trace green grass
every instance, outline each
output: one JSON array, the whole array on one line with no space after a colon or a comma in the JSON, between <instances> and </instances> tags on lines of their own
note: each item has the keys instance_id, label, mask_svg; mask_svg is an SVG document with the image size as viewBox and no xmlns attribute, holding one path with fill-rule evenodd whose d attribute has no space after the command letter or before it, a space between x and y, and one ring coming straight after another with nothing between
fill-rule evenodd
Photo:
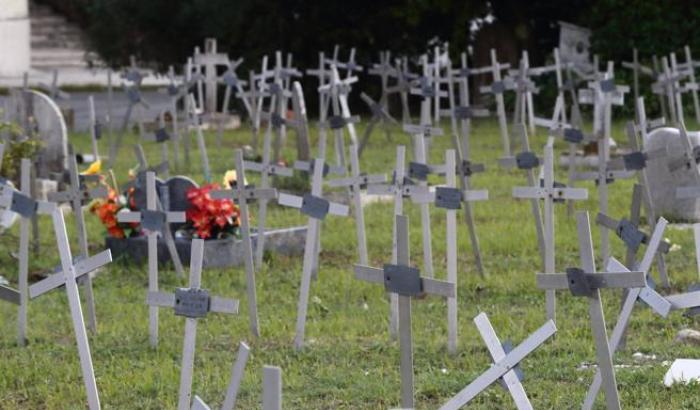
<instances>
[{"instance_id":1,"label":"green grass","mask_svg":"<svg viewBox=\"0 0 700 410\"><path fill-rule=\"evenodd\" d=\"M239 409L260 408L262 365L282 366L285 409L383 409L399 406L399 345L388 338L388 303L382 288L355 280L351 269L356 257L354 221L350 218L329 217L323 224L320 279L312 285L306 334L307 346L301 353L292 349L302 259L273 256L257 275L261 338L255 339L249 331L243 269L205 270L202 283L215 294L241 299L239 316L212 315L199 323L193 390L213 407L221 405L239 340L247 341L253 349L239 397ZM453 356L446 352L446 301L431 297L413 302L415 394L418 409L434 409L490 367L491 359L471 319L480 312L486 312L500 337L517 344L545 322L544 293L535 287L534 274L540 268L530 204L510 198L511 186L524 185L524 174L504 171L495 165L501 146L496 122L476 122L472 134L473 160L487 162L488 171L473 178L475 188L488 188L491 200L473 206L488 277L481 279L474 268L466 227L459 214L459 352ZM104 409L170 409L176 405L184 320L164 310L161 314L159 347L153 350L148 343L147 307L144 303L147 280L146 269L114 263L95 280L99 333L90 337L93 362ZM55 409L84 408L86 402L65 292L59 289L30 303L29 347L16 346L16 308L0 302L0 408ZM594 370L579 370L580 364L595 362L594 346L588 320L587 303L561 291L558 298L558 334L522 362L525 388L535 408L564 409L580 407ZM675 312L665 321L638 304L631 322L627 348L615 355L615 364L635 364L631 354L638 351L657 355L656 361L616 370L623 407L649 409L700 408L696 386L667 388L661 383L668 366L661 361L696 356L697 348L672 343L677 330L697 324ZM371 204L365 211L371 264L380 265L390 259L392 204ZM675 293L697 279L691 231L669 229L666 236L681 246L667 258ZM394 165L395 143L409 144L408 137L395 131L391 144L378 132L360 162L364 172L389 172ZM219 147L213 135L206 135L212 167L217 180L233 165L233 149L249 142L251 136L246 129L227 134ZM557 268L579 265L574 219L567 217L565 206L557 206ZM437 278L445 277L445 214L431 208L434 261ZM48 220L42 220L41 253L31 258L31 272L40 272L59 262ZM0 237L0 262L7 267L1 273L16 285L16 265L17 227ZM514 407L508 392L494 385L474 399L470 408L495 409ZM619 217L627 214L633 181L617 181L611 188L610 214ZM422 265L419 214L415 206L406 205L411 224L411 255L413 263ZM306 221L296 211L273 208L269 219L271 227L291 226ZM92 253L103 249L103 230L96 217L87 215ZM127 145L136 139L129 136L117 164L117 175L123 183L127 169L137 164ZM609 329L614 324L619 306L619 292L603 292ZM160 269L160 287L165 291L186 284L170 270ZM597 194L592 183L588 183L589 199L576 205L577 210L597 211ZM431 152L431 162L440 162L450 141L437 137ZM201 181L198 153L194 150L188 173ZM90 149L87 135L71 135L71 142L83 151ZM150 142L144 147L152 163L159 162L160 149ZM612 235L613 256L624 257L621 242ZM532 139L532 147L539 152L545 140L544 134ZM287 159L293 161L293 133L289 135ZM624 141L622 124L616 124L618 141ZM66 217L74 240L73 218ZM105 155L109 147L103 141L101 149ZM559 170L560 178L565 181L565 170ZM565 148L559 141L556 154Z\"/></svg>"}]
</instances>

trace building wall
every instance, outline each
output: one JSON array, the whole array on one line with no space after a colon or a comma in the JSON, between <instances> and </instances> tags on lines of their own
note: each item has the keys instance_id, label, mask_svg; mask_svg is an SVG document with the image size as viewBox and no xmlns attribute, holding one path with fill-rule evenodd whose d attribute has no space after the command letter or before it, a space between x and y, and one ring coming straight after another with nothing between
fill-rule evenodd
<instances>
[{"instance_id":1,"label":"building wall","mask_svg":"<svg viewBox=\"0 0 700 410\"><path fill-rule=\"evenodd\" d=\"M30 68L31 57L30 40L30 22L28 14L28 0L2 0L2 5L0 8L0 76L16 76L21 75Z\"/></svg>"}]
</instances>

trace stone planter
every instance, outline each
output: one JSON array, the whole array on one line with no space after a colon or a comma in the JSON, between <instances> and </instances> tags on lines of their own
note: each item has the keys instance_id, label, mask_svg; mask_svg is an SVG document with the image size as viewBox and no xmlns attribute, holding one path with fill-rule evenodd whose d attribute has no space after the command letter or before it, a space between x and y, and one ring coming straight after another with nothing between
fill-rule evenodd
<instances>
[{"instance_id":1,"label":"stone planter","mask_svg":"<svg viewBox=\"0 0 700 410\"><path fill-rule=\"evenodd\" d=\"M203 268L211 268L235 267L244 265L242 241L234 238L229 238L218 240L205 240ZM303 254L307 226L288 228L265 231L265 251L289 256ZM145 265L148 259L147 242L147 237L141 235L140 237L120 239L122 238L105 237L106 247L111 250L113 259L120 259L139 265ZM184 266L188 269L191 251L191 240L179 237L175 242L178 253ZM158 243L158 258L159 264L170 263L170 258L165 241L159 238ZM253 248L256 246L257 233L252 233Z\"/></svg>"}]
</instances>

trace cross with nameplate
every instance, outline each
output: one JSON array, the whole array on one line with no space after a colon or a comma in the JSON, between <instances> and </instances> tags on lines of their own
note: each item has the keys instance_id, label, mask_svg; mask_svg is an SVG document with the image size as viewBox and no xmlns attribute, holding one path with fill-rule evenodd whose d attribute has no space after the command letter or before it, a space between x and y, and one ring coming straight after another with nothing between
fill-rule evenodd
<instances>
[{"instance_id":1,"label":"cross with nameplate","mask_svg":"<svg viewBox=\"0 0 700 410\"><path fill-rule=\"evenodd\" d=\"M52 218L61 264L61 272L50 276L42 281L31 286L30 291L30 297L33 289L51 283L53 288L63 285L66 290L80 361L84 386L87 394L88 406L90 410L100 410L100 403L91 356L89 342L83 317L79 292L76 281L78 273L82 271L84 277L90 277L90 272L112 261L109 250L84 260L83 268L79 269L80 262L75 263L71 254L70 245L66 230L63 212L59 207L55 207L52 212Z\"/></svg>"},{"instance_id":2,"label":"cross with nameplate","mask_svg":"<svg viewBox=\"0 0 700 410\"><path fill-rule=\"evenodd\" d=\"M467 204L476 201L488 200L488 190L468 190L457 188L456 183L456 155L454 150L446 150L444 166L435 166L439 173L444 173L446 177L446 186L438 186L431 192L412 196L412 201L419 203L432 203L438 208L446 209L446 253L447 281L455 285L455 297L447 299L448 309L448 351L456 354L458 333L457 326L457 314L458 310L456 294L457 280L457 212L461 207L463 203Z\"/></svg>"},{"instance_id":3,"label":"cross with nameplate","mask_svg":"<svg viewBox=\"0 0 700 410\"><path fill-rule=\"evenodd\" d=\"M509 76L506 80L506 89L513 88L516 94L513 121L514 126L521 122L527 124L530 133L535 133L535 119L533 101L533 93L536 94L540 91L530 77L534 72L529 66L529 57L527 51L523 51L520 62L519 69L511 71Z\"/></svg>"},{"instance_id":4,"label":"cross with nameplate","mask_svg":"<svg viewBox=\"0 0 700 410\"><path fill-rule=\"evenodd\" d=\"M272 125L269 121L264 137L263 144L262 162L244 161L244 166L247 170L260 173L260 187L263 189L270 187L270 177L293 177L293 169L270 161L271 152ZM265 225L268 202L265 198L258 199L258 217L257 215L258 224L254 264L259 267L262 265L263 260L265 232Z\"/></svg>"},{"instance_id":5,"label":"cross with nameplate","mask_svg":"<svg viewBox=\"0 0 700 410\"><path fill-rule=\"evenodd\" d=\"M218 297L210 295L209 291L201 287L201 277L204 247L204 239L192 239L189 285L187 288L177 288L174 293L168 293L156 291L148 291L147 302L151 307L173 308L175 316L185 316L185 331L183 341L183 350L180 379L178 410L190 410L192 398L192 380L196 346L196 341L198 320L205 318L211 313L237 314L239 305L238 300Z\"/></svg>"},{"instance_id":6,"label":"cross with nameplate","mask_svg":"<svg viewBox=\"0 0 700 410\"><path fill-rule=\"evenodd\" d=\"M31 196L31 163L30 159L22 158L20 168L20 183L21 191L14 190L10 186L3 183L0 192L0 207L6 210L15 212L20 218L19 250L18 255L18 289L14 289L8 286L0 285L0 299L10 303L18 305L18 336L17 341L20 346L25 346L27 342L29 287L28 283L29 271L29 229L32 218L37 214L51 214L56 205L50 202L36 201ZM0 144L0 163L4 150L4 144Z\"/></svg>"},{"instance_id":7,"label":"cross with nameplate","mask_svg":"<svg viewBox=\"0 0 700 410\"><path fill-rule=\"evenodd\" d=\"M695 69L698 63L694 62L692 58L690 47L687 44L684 48L685 59L684 68L686 68L689 73L689 82L685 84L690 87L689 89L693 98L693 104L695 112L696 120L698 122L700 122L700 100L698 97L698 84L696 81L695 73ZM679 63L679 69L681 66Z\"/></svg>"},{"instance_id":8,"label":"cross with nameplate","mask_svg":"<svg viewBox=\"0 0 700 410\"><path fill-rule=\"evenodd\" d=\"M514 131L521 136L521 143L523 150L514 157L499 158L499 165L507 169L515 167L526 172L527 184L530 187L536 187L538 184L535 172L536 168L540 166L541 160L534 152L530 151L528 134L525 124L520 124ZM542 261L545 261L545 244L544 231L539 201L536 197L530 200L532 214L535 222L535 226L538 243L538 247Z\"/></svg>"},{"instance_id":9,"label":"cross with nameplate","mask_svg":"<svg viewBox=\"0 0 700 410\"><path fill-rule=\"evenodd\" d=\"M135 67L135 60L132 59L132 67L122 75L126 81L123 85L128 102L127 109L123 119L121 128L119 133L112 141L110 147L110 151L107 168L113 168L117 157L121 147L124 135L128 129L131 118L134 108L139 109L137 122L140 137L144 137L144 127L143 120L144 111L150 108L150 105L143 97L140 89L144 74Z\"/></svg>"},{"instance_id":10,"label":"cross with nameplate","mask_svg":"<svg viewBox=\"0 0 700 410\"><path fill-rule=\"evenodd\" d=\"M142 194L147 195L145 192L146 186L146 172L154 172L156 175L165 173L169 165L166 161L154 166L149 166L141 144L135 144L133 147L136 158L139 164L136 176L133 180L125 184L125 189L132 187L142 191ZM172 262L178 278L182 278L184 274L184 270L178 253L175 246L174 237L170 224L164 224L162 233ZM161 204L161 197L167 193L161 190L157 183L156 187L159 194L156 197L156 210L162 210L167 204L165 198Z\"/></svg>"},{"instance_id":11,"label":"cross with nameplate","mask_svg":"<svg viewBox=\"0 0 700 410\"><path fill-rule=\"evenodd\" d=\"M157 292L159 284L158 275L158 237L159 233L163 235L166 241L173 239L165 231L165 227L170 223L180 223L185 222L185 214L182 212L165 212L161 210L157 203L158 200L156 190L156 177L154 172L146 172L145 177L145 185L147 208L136 212L132 211L117 213L117 220L120 222L140 223L142 228L147 232L148 250L148 284L149 292ZM158 343L158 310L156 306L149 307L149 333L151 346L155 347Z\"/></svg>"},{"instance_id":12,"label":"cross with nameplate","mask_svg":"<svg viewBox=\"0 0 700 410\"><path fill-rule=\"evenodd\" d=\"M331 79L329 83L319 88L319 93L327 93L332 115L318 125L324 128L328 128L332 130L334 134L334 144L337 166L346 167L344 137L343 128L347 127L351 142L351 145L358 145L354 124L359 122L359 117L350 115L347 98L351 90L351 85L359 80L357 77L351 77L341 80L338 74L336 66L332 65L330 69Z\"/></svg>"},{"instance_id":13,"label":"cross with nameplate","mask_svg":"<svg viewBox=\"0 0 700 410\"><path fill-rule=\"evenodd\" d=\"M356 145L349 145L350 153L351 177L334 179L327 182L330 187L348 187L351 193L355 215L357 238L359 261L360 264L364 265L368 264L368 254L365 229L364 211L362 203L362 190L371 184L385 183L387 179L385 174L362 174L360 170L358 149Z\"/></svg>"},{"instance_id":14,"label":"cross with nameplate","mask_svg":"<svg viewBox=\"0 0 700 410\"><path fill-rule=\"evenodd\" d=\"M403 199L419 195L426 195L428 191L428 186L419 186L412 180L406 176L405 157L405 146L399 145L396 150L396 160L391 183L389 184L369 184L367 188L368 195L394 195L394 216L404 214L403 207ZM398 315L398 299L396 294L390 294L391 305L390 328L390 336L394 339L398 331L397 313ZM397 254L398 240L396 224L394 222L392 230L392 263L397 263Z\"/></svg>"},{"instance_id":15,"label":"cross with nameplate","mask_svg":"<svg viewBox=\"0 0 700 410\"><path fill-rule=\"evenodd\" d=\"M494 362L490 369L485 372L463 389L446 403L441 406L439 410L458 410L467 404L480 393L498 380L508 390L519 410L529 410L533 408L521 383L523 376L519 364L523 359L556 333L557 329L554 321L549 320L541 327L525 339L521 344L514 348L508 341L501 343L486 314L482 312L474 318L474 322Z\"/></svg>"},{"instance_id":16,"label":"cross with nameplate","mask_svg":"<svg viewBox=\"0 0 700 410\"><path fill-rule=\"evenodd\" d=\"M250 322L251 330L256 337L260 335L258 320L256 288L255 281L255 269L253 259L253 251L250 230L250 226L248 206L249 201L264 199L268 201L277 197L277 190L273 188L257 188L250 186L245 186L245 168L242 151L238 148L234 153L236 172L236 183L234 188L230 190L226 190L212 191L210 194L213 199L233 199L238 206L240 211L240 223L246 273L246 277ZM257 233L257 239L264 235L264 231Z\"/></svg>"},{"instance_id":17,"label":"cross with nameplate","mask_svg":"<svg viewBox=\"0 0 700 410\"><path fill-rule=\"evenodd\" d=\"M679 81L688 76L690 74L686 71L682 72L672 72L667 56L661 59L661 72L657 74L656 81L652 85L652 91L662 96L665 92L667 104L669 109L669 116L672 123L678 123L682 117L682 111L678 113L678 103L682 101L681 93L679 89ZM665 112L663 117L666 117Z\"/></svg>"},{"instance_id":18,"label":"cross with nameplate","mask_svg":"<svg viewBox=\"0 0 700 410\"><path fill-rule=\"evenodd\" d=\"M410 109L408 102L408 94L412 86L411 82L418 76L416 74L412 73L408 70L408 64L407 57L403 59L396 59L395 62L396 84L388 88L387 91L391 94L397 93L399 94L402 107L402 122L407 123L411 120Z\"/></svg>"},{"instance_id":19,"label":"cross with nameplate","mask_svg":"<svg viewBox=\"0 0 700 410\"><path fill-rule=\"evenodd\" d=\"M576 216L581 268L567 268L566 273L548 274L537 274L537 286L542 289L549 289L558 290L569 289L574 297L587 297L589 304L589 313L596 349L597 363L601 373L602 382L605 388L605 396L608 409L620 409L620 405L614 368L612 361L612 351L607 333L600 295L600 289L617 288L627 289L642 288L646 286L647 282L645 273L640 271L622 273L596 272L588 212L577 212Z\"/></svg>"},{"instance_id":20,"label":"cross with nameplate","mask_svg":"<svg viewBox=\"0 0 700 410\"><path fill-rule=\"evenodd\" d=\"M160 112L159 117L158 127L151 135L147 135L144 139L146 141L155 142L160 145L161 151L161 163L169 163L169 145L168 143L172 138L166 127L165 118L165 110ZM169 178L169 167L163 170L162 176L165 178Z\"/></svg>"},{"instance_id":21,"label":"cross with nameplate","mask_svg":"<svg viewBox=\"0 0 700 410\"><path fill-rule=\"evenodd\" d=\"M491 85L480 88L480 92L493 94L496 100L496 105L500 131L503 147L503 157L510 157L511 155L510 141L508 131L503 94L506 89L506 86L501 77L501 71L510 67L509 65L499 64L496 55L495 49L491 49L490 53L491 57L491 66L488 67L491 71L493 81Z\"/></svg>"},{"instance_id":22,"label":"cross with nameplate","mask_svg":"<svg viewBox=\"0 0 700 410\"><path fill-rule=\"evenodd\" d=\"M381 122L383 128L386 135L387 140L391 140L391 134L390 127L387 121L397 124L389 112L389 97L392 93L389 89L389 79L396 76L396 72L391 63L391 51L379 51L379 64L374 63L367 71L369 75L379 76L381 81L381 93L377 107L372 103L363 97L363 100L369 105L373 115L372 120ZM374 117L383 112L387 116L381 115L377 118ZM364 147L361 143L360 147ZM363 151L360 149L360 154ZM367 95L363 93L361 95Z\"/></svg>"},{"instance_id":23,"label":"cross with nameplate","mask_svg":"<svg viewBox=\"0 0 700 410\"><path fill-rule=\"evenodd\" d=\"M103 184L93 188L89 188L84 184L88 180L98 176L79 175L77 168L76 158L71 150L68 160L70 187L67 191L51 192L47 194L47 199L52 202L69 202L74 215L80 250L79 257L85 257L89 256L88 243L88 239L83 210L83 202L90 199L101 198L105 198L108 194L107 189ZM91 332L96 332L97 328L94 300L94 294L92 288L92 278L88 275L84 280L85 294L88 316L88 327Z\"/></svg>"},{"instance_id":24,"label":"cross with nameplate","mask_svg":"<svg viewBox=\"0 0 700 410\"><path fill-rule=\"evenodd\" d=\"M398 242L397 253L397 262L392 264L385 264L382 268L378 268L362 265L355 265L355 278L374 284L383 284L385 289L388 293L398 295L399 336L400 352L401 396L401 406L406 409L414 407L413 356L411 300L415 298L421 298L427 295L434 295L449 298L456 298L455 284L430 278L421 277L419 269L410 266L410 256L408 218L402 215L395 215Z\"/></svg>"},{"instance_id":25,"label":"cross with nameplate","mask_svg":"<svg viewBox=\"0 0 700 410\"><path fill-rule=\"evenodd\" d=\"M664 218L660 218L656 225L643 258L639 266L635 268L647 275L647 283L642 287L631 289L625 295L619 316L610 336L610 350L613 355L624 343L624 336L631 318L632 311L637 301L641 301L662 317L667 317L673 307L671 303L655 291L652 283L648 276L655 255L659 253L659 248L663 241L663 234L668 223ZM601 371L597 370L593 380L589 388L582 408L588 410L592 409L601 387L602 383ZM609 272L628 272L631 270L611 256L606 269Z\"/></svg>"},{"instance_id":26,"label":"cross with nameplate","mask_svg":"<svg viewBox=\"0 0 700 410\"><path fill-rule=\"evenodd\" d=\"M543 208L544 226L544 258L543 263L546 273L555 274L555 222L554 205L565 200L586 200L589 192L584 188L568 188L556 182L554 175L553 140L551 136L545 147L543 170L543 177L537 186L523 187L514 187L512 193L514 198L544 199L544 204ZM556 296L554 290L546 290L546 310L548 319L556 321Z\"/></svg>"},{"instance_id":27,"label":"cross with nameplate","mask_svg":"<svg viewBox=\"0 0 700 410\"><path fill-rule=\"evenodd\" d=\"M577 173L573 175L573 180L591 180L595 181L598 188L599 211L603 213L608 213L608 185L615 181L615 179L630 178L634 176L634 172L626 170L613 169L609 161L610 139L610 115L613 98L619 95L623 95L629 87L620 87L615 85L614 78L610 78L610 69L605 79L600 81L588 84L594 91L596 106L600 107L604 114L606 119L604 122L606 125L604 131L600 130L593 136L597 138L598 152L598 171ZM609 239L607 230L601 230L600 234L601 246L601 256L603 263L606 263L609 253Z\"/></svg>"},{"instance_id":28,"label":"cross with nameplate","mask_svg":"<svg viewBox=\"0 0 700 410\"><path fill-rule=\"evenodd\" d=\"M320 250L320 229L322 220L328 215L347 216L349 211L348 206L331 202L322 197L324 162L321 158L314 160L311 192L301 197L284 193L278 193L278 203L283 206L297 208L304 214L308 216L308 227L306 237L297 316L296 332L294 344L297 351L303 347L309 294L312 271L317 264Z\"/></svg>"}]
</instances>

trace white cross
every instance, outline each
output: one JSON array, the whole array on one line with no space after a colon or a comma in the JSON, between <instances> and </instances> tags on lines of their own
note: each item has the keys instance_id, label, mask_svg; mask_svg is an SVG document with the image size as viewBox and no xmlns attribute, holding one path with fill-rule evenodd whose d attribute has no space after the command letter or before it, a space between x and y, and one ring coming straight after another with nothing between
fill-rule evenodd
<instances>
[{"instance_id":1,"label":"white cross","mask_svg":"<svg viewBox=\"0 0 700 410\"><path fill-rule=\"evenodd\" d=\"M200 154L200 158L205 181L211 182L211 174L208 155L207 152L206 145L202 130L200 115L197 110L194 95L190 94L188 98L189 104L189 110L188 115L189 121L189 125L194 127L196 131L196 138Z\"/></svg>"},{"instance_id":2,"label":"white cross","mask_svg":"<svg viewBox=\"0 0 700 410\"><path fill-rule=\"evenodd\" d=\"M146 172L146 193L147 209L135 212L130 211L117 213L117 218L119 222L124 222L141 223L143 228L147 231L148 251L148 272L149 292L157 292L159 284L158 275L158 234L162 233L168 241L168 235L165 234L165 225L172 223L185 222L185 212L167 212L161 211L157 205L157 198L155 173L151 172ZM149 309L149 330L151 346L155 347L158 343L158 308L152 305Z\"/></svg>"},{"instance_id":3,"label":"white cross","mask_svg":"<svg viewBox=\"0 0 700 410\"><path fill-rule=\"evenodd\" d=\"M192 395L192 377L196 346L196 340L198 319L206 317L211 312L216 313L237 314L239 304L238 300L211 296L207 290L201 288L201 274L203 258L204 240L200 239L192 239L189 288L178 288L174 294L155 291L148 291L147 302L151 307L166 307L173 308L176 316L185 316L185 328L179 392L178 410L190 410Z\"/></svg>"},{"instance_id":4,"label":"white cross","mask_svg":"<svg viewBox=\"0 0 700 410\"><path fill-rule=\"evenodd\" d=\"M228 56L224 53L218 53L216 39L210 38L205 39L205 53L195 52L193 61L200 71L204 68L204 82L206 86L206 100L205 109L207 113L213 113L217 111L216 107L217 103L217 84L218 80L217 71L217 66L223 66L227 67L231 64Z\"/></svg>"},{"instance_id":5,"label":"white cross","mask_svg":"<svg viewBox=\"0 0 700 410\"><path fill-rule=\"evenodd\" d=\"M543 170L543 178L540 182L539 186L521 187L514 187L512 193L514 198L544 199L544 205L543 213L544 217L544 259L543 264L545 268L545 273L555 273L555 228L554 209L555 201L570 200L585 200L588 196L588 191L584 188L569 188L560 186L555 182L554 175L553 140L551 136L545 147ZM548 290L546 294L547 314L547 318L556 321L556 302L554 290Z\"/></svg>"},{"instance_id":6,"label":"white cross","mask_svg":"<svg viewBox=\"0 0 700 410\"><path fill-rule=\"evenodd\" d=\"M421 195L417 195L412 198L415 203L433 203L436 207L446 209L446 217L447 281L455 285L455 297L447 299L448 309L448 350L451 354L457 351L457 314L458 310L456 294L457 278L457 210L461 208L462 203L468 204L473 201L482 201L488 199L488 190L465 190L456 188L456 159L454 150L446 150L445 155L444 173L446 177L446 187L436 187L434 191Z\"/></svg>"},{"instance_id":7,"label":"white cross","mask_svg":"<svg viewBox=\"0 0 700 410\"><path fill-rule=\"evenodd\" d=\"M358 151L358 155L360 156L367 145L371 134L375 126L379 123L381 123L385 132L387 140L391 140L389 124L396 126L400 124L389 114L387 104L382 102L381 97L379 102L374 101L373 99L363 92L360 95L361 99L366 103L372 114L368 124L366 126Z\"/></svg>"},{"instance_id":8,"label":"white cross","mask_svg":"<svg viewBox=\"0 0 700 410\"><path fill-rule=\"evenodd\" d=\"M596 273L589 219L587 212L578 212L576 215L578 236L579 240L581 268L567 269L567 273L549 274L537 274L537 286L542 289L570 289L573 296L585 296L589 302L589 313L596 349L597 362L605 388L605 396L608 409L620 409L619 400L611 350L607 333L600 295L600 289L609 288L620 288L624 289L637 288L643 288L647 284L645 273L640 271L623 273Z\"/></svg>"},{"instance_id":9,"label":"white cross","mask_svg":"<svg viewBox=\"0 0 700 410\"><path fill-rule=\"evenodd\" d=\"M258 321L256 287L255 282L255 269L253 259L252 241L251 241L248 205L248 201L261 199L270 200L277 197L277 190L273 188L263 188L245 187L245 169L242 150L237 149L234 153L236 172L236 187L231 190L226 190L212 191L210 194L213 199L222 199L224 198L233 199L238 206L240 211L240 223L246 273L246 277L250 322L251 330L256 337L260 335ZM257 236L257 240L264 236L264 232L258 232Z\"/></svg>"},{"instance_id":10,"label":"white cross","mask_svg":"<svg viewBox=\"0 0 700 410\"><path fill-rule=\"evenodd\" d=\"M276 163L272 163L270 159L272 138L271 133L272 125L269 121L264 137L262 159L260 163L249 161L244 161L245 168L251 171L260 173L260 188L269 188L270 184L269 180L270 176L281 177L279 176L289 177L293 177L293 169L285 167ZM265 232L265 225L268 201L263 198L258 201L258 234L256 242L255 255L255 266L261 266L263 260Z\"/></svg>"},{"instance_id":11,"label":"white cross","mask_svg":"<svg viewBox=\"0 0 700 410\"><path fill-rule=\"evenodd\" d=\"M319 249L318 245L320 236L320 224L327 214L347 217L349 210L347 206L330 202L322 197L323 170L324 164L323 159L314 159L313 174L311 192L301 197L284 193L280 193L278 197L278 203L283 206L298 208L304 214L308 215L308 227L305 244L303 267L301 282L297 317L296 332L294 345L297 350L302 349L304 342L304 336L312 271L317 261Z\"/></svg>"},{"instance_id":12,"label":"white cross","mask_svg":"<svg viewBox=\"0 0 700 410\"><path fill-rule=\"evenodd\" d=\"M554 322L550 320L524 340L520 345L509 351L505 351L486 314L481 313L473 319L482 338L486 344L494 363L489 369L463 389L446 403L441 406L439 410L458 410L467 404L481 392L497 381L502 380L513 398L518 409L522 410L533 409L515 370L521 361L553 335L557 330Z\"/></svg>"},{"instance_id":13,"label":"white cross","mask_svg":"<svg viewBox=\"0 0 700 410\"><path fill-rule=\"evenodd\" d=\"M510 143L507 124L503 94L505 90L505 85L502 80L501 75L501 70L510 66L498 64L495 49L491 49L490 53L491 57L491 66L485 68L491 71L493 81L490 86L480 88L481 93L490 93L495 96L497 108L497 113L503 148L503 157L511 157ZM477 72L476 70L472 70L472 72Z\"/></svg>"},{"instance_id":14,"label":"white cross","mask_svg":"<svg viewBox=\"0 0 700 410\"><path fill-rule=\"evenodd\" d=\"M99 395L96 383L88 339L82 312L80 297L76 281L78 270L73 261L63 215L62 210L56 206L52 213L53 225L60 257L62 273L53 275L34 285L33 287L52 281L58 282L58 285L65 285L80 359L82 374L88 401L88 405L91 410L100 410L100 404ZM89 272L112 261L108 250L84 261L88 267L84 270L85 276L89 276Z\"/></svg>"},{"instance_id":15,"label":"white cross","mask_svg":"<svg viewBox=\"0 0 700 410\"><path fill-rule=\"evenodd\" d=\"M357 279L376 284L383 284L387 292L398 295L398 301L401 389L401 408L414 408L413 385L413 359L411 305L412 298L428 295L436 295L448 298L456 298L455 284L448 282L422 277L419 270L410 266L408 217L400 215L395 215L398 239L397 264L387 264L382 268L377 268L361 265L355 265L355 275Z\"/></svg>"},{"instance_id":16,"label":"white cross","mask_svg":"<svg viewBox=\"0 0 700 410\"><path fill-rule=\"evenodd\" d=\"M57 202L70 202L75 219L80 251L79 256L84 257L89 256L87 231L83 211L83 201L88 199L103 198L108 195L107 188L102 185L87 190L82 180L88 178L88 176L82 176L78 174L76 159L75 155L71 152L69 156L68 161L70 184L70 189L59 192L52 192L47 195L48 201ZM95 310L94 297L92 286L92 278L89 276L84 279L85 294L88 316L88 327L92 332L96 332L97 323Z\"/></svg>"}]
</instances>

